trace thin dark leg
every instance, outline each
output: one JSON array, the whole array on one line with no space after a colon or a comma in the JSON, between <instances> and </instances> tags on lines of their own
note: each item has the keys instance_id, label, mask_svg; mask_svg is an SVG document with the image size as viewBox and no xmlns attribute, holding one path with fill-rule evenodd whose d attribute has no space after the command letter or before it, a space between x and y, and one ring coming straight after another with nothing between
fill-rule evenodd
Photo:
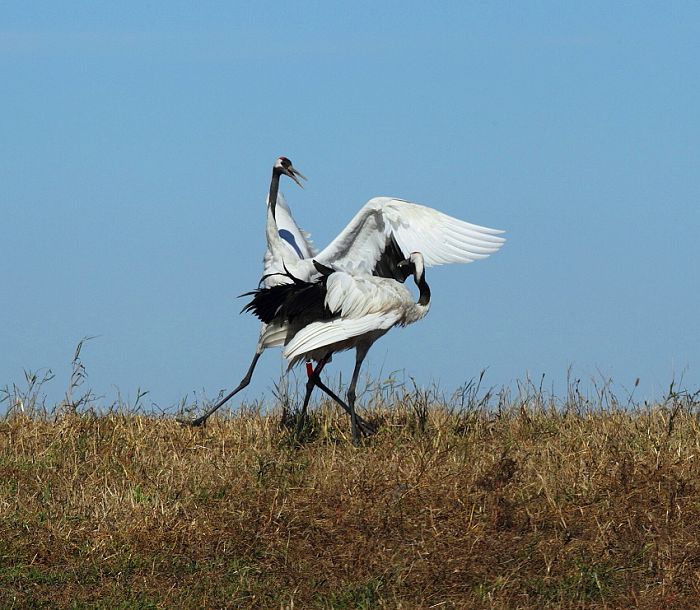
<instances>
[{"instance_id":1,"label":"thin dark leg","mask_svg":"<svg viewBox=\"0 0 700 610\"><path fill-rule=\"evenodd\" d=\"M243 389L249 384L258 360L260 357L262 352L256 352L245 376L236 388L212 407L203 415L191 421L187 420L178 419L179 423L188 424L194 426L201 426L205 424L208 418L236 394Z\"/></svg>"},{"instance_id":2,"label":"thin dark leg","mask_svg":"<svg viewBox=\"0 0 700 610\"><path fill-rule=\"evenodd\" d=\"M330 359L331 354L329 354L320 361L307 380L305 397L301 412L301 418L297 430L301 429L301 423L306 416L308 405L314 386L318 387L330 397L338 404L349 414L351 413L350 407L329 388L323 383L320 377L320 373L323 369ZM356 420L360 430L363 434L370 435L374 433L375 429L361 417L356 415Z\"/></svg>"},{"instance_id":3,"label":"thin dark leg","mask_svg":"<svg viewBox=\"0 0 700 610\"><path fill-rule=\"evenodd\" d=\"M297 422L296 429L297 434L301 432L306 419L308 406L313 389L316 384L316 379L320 379L318 376L330 358L331 354L329 353L322 358L318 363L315 369L312 369L310 361L306 363L308 377L306 387L305 396Z\"/></svg>"},{"instance_id":4,"label":"thin dark leg","mask_svg":"<svg viewBox=\"0 0 700 610\"><path fill-rule=\"evenodd\" d=\"M351 408L343 401L331 390L318 379L315 384L327 394L345 410L349 414L351 414ZM364 435L368 436L376 432L375 428L360 416L355 414L356 421L360 430Z\"/></svg>"},{"instance_id":5,"label":"thin dark leg","mask_svg":"<svg viewBox=\"0 0 700 610\"><path fill-rule=\"evenodd\" d=\"M351 421L352 440L355 445L359 444L359 435L358 420L355 409L356 390L356 386L359 376L360 369L363 362L369 349L369 346L358 346L356 349L356 362L350 385L347 392Z\"/></svg>"},{"instance_id":6,"label":"thin dark leg","mask_svg":"<svg viewBox=\"0 0 700 610\"><path fill-rule=\"evenodd\" d=\"M302 417L306 416L307 409L314 386L317 385L320 380L320 373L328 362L332 354L328 353L319 361L316 367L308 377L306 385L306 389L305 396L301 411Z\"/></svg>"}]
</instances>

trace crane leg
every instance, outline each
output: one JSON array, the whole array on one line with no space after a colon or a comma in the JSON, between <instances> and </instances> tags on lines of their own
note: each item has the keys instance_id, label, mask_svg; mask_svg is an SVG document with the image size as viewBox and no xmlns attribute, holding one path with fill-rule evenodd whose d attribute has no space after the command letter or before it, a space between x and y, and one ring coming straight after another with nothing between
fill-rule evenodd
<instances>
[{"instance_id":1,"label":"crane leg","mask_svg":"<svg viewBox=\"0 0 700 610\"><path fill-rule=\"evenodd\" d=\"M360 369L369 349L369 346L358 346L356 349L356 361L350 385L347 392L348 402L351 421L352 441L354 445L359 445L359 434L358 417L355 409L356 387L359 376Z\"/></svg>"},{"instance_id":2,"label":"crane leg","mask_svg":"<svg viewBox=\"0 0 700 610\"><path fill-rule=\"evenodd\" d=\"M309 376L306 386L306 392L304 401L301 412L302 418L306 418L307 409L311 394L314 386L316 386L324 392L345 410L349 414L351 414L351 408L329 388L323 383L320 377L320 373L328 362L329 357L324 357L318 364L315 370ZM375 428L360 416L356 415L356 421L361 432L365 435L370 435L376 432ZM298 430L301 428L299 424Z\"/></svg>"},{"instance_id":3,"label":"crane leg","mask_svg":"<svg viewBox=\"0 0 700 610\"><path fill-rule=\"evenodd\" d=\"M209 417L215 412L236 394L249 385L254 370L262 352L257 350L246 374L237 387L231 392L217 403L201 416L193 420L189 420L177 419L181 423L197 427L204 425Z\"/></svg>"},{"instance_id":4,"label":"crane leg","mask_svg":"<svg viewBox=\"0 0 700 610\"><path fill-rule=\"evenodd\" d=\"M359 430L364 436L369 436L375 433L376 431L375 427L365 420L360 415L355 414L356 419ZM349 414L351 414L351 408L343 401L331 390L318 379L317 386L327 394L345 410Z\"/></svg>"},{"instance_id":5,"label":"crane leg","mask_svg":"<svg viewBox=\"0 0 700 610\"><path fill-rule=\"evenodd\" d=\"M330 358L330 354L328 354L319 361L314 370L310 362L306 362L306 366L308 378L306 384L306 390L304 399L297 423L296 430L297 434L300 432L306 419L308 405L314 387L320 379L319 374L327 363Z\"/></svg>"}]
</instances>

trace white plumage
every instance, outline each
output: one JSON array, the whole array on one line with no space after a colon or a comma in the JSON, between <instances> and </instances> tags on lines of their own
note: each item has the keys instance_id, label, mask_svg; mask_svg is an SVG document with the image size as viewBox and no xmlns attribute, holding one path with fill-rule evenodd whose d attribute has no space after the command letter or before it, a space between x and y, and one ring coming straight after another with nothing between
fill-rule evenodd
<instances>
[{"instance_id":1,"label":"white plumage","mask_svg":"<svg viewBox=\"0 0 700 610\"><path fill-rule=\"evenodd\" d=\"M396 324L399 317L396 312L381 313L376 311L358 318L343 318L322 322L313 322L297 333L285 348L284 356L292 366L301 360L310 359L320 360L327 351L335 352L356 347L347 340L372 332L376 333L380 330L382 335Z\"/></svg>"},{"instance_id":2,"label":"white plumage","mask_svg":"<svg viewBox=\"0 0 700 610\"><path fill-rule=\"evenodd\" d=\"M393 236L405 258L412 252L422 252L426 267L450 263L467 263L482 259L497 251L506 240L499 236L503 231L480 226L457 219L429 207L399 199L387 197L375 197L367 202L351 221L331 243L312 257L319 263L354 274L371 274ZM307 280L317 275L311 257L293 259L287 256L285 262L288 269L295 277ZM283 243L273 243L280 238L275 233L268 232L269 250L273 256L284 257Z\"/></svg>"},{"instance_id":3,"label":"white plumage","mask_svg":"<svg viewBox=\"0 0 700 610\"><path fill-rule=\"evenodd\" d=\"M293 218L290 208L281 192L278 192L275 213L273 217L268 195L266 222L267 248L263 258L263 268L262 285L269 286L274 285L280 282L280 274L284 272L284 263L293 265L301 259L310 259L317 254L309 234L301 229ZM275 233L274 238L269 235L271 231Z\"/></svg>"},{"instance_id":4,"label":"white plumage","mask_svg":"<svg viewBox=\"0 0 700 610\"><path fill-rule=\"evenodd\" d=\"M338 271L329 276L326 283L326 291L325 304L330 312L340 317L334 319L312 322L297 332L289 341L284 350L284 357L290 362L290 366L303 359L320 360L327 351L334 352L355 347L356 339L367 333L379 333L379 337L395 325L404 326L418 320L428 313L429 303L422 305L417 304L406 286L392 279L372 276L354 276L348 273ZM414 253L413 257L417 260L419 255Z\"/></svg>"}]
</instances>

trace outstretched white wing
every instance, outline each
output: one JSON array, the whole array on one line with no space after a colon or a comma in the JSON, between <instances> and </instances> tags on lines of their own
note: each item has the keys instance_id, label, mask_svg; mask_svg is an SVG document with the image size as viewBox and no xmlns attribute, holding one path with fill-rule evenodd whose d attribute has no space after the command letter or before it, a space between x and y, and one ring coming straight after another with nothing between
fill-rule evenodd
<instances>
[{"instance_id":1,"label":"outstretched white wing","mask_svg":"<svg viewBox=\"0 0 700 610\"><path fill-rule=\"evenodd\" d=\"M466 263L485 258L499 249L506 240L498 236L502 231L476 225L457 219L431 208L403 200L386 197L376 197L366 203L347 226L330 244L314 257L320 263L350 272L371 274L393 238L406 258L411 252L421 252L427 266L451 263Z\"/></svg>"}]
</instances>

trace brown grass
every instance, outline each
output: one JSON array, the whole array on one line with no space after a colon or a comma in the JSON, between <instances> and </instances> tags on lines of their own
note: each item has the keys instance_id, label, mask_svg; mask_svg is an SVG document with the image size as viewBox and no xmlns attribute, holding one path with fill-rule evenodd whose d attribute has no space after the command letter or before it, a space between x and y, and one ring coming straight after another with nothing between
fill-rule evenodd
<instances>
[{"instance_id":1,"label":"brown grass","mask_svg":"<svg viewBox=\"0 0 700 610\"><path fill-rule=\"evenodd\" d=\"M244 410L233 418L213 420L205 429L189 429L168 418L113 413L104 415L65 413L56 417L13 414L0 422L0 607L149 608L700 608L700 425L695 398L674 396L664 405L629 408L553 408L532 399L495 410L450 408L417 392L372 413L381 431L357 449L347 440L348 420L323 403L300 439L279 428L279 416Z\"/></svg>"}]
</instances>

